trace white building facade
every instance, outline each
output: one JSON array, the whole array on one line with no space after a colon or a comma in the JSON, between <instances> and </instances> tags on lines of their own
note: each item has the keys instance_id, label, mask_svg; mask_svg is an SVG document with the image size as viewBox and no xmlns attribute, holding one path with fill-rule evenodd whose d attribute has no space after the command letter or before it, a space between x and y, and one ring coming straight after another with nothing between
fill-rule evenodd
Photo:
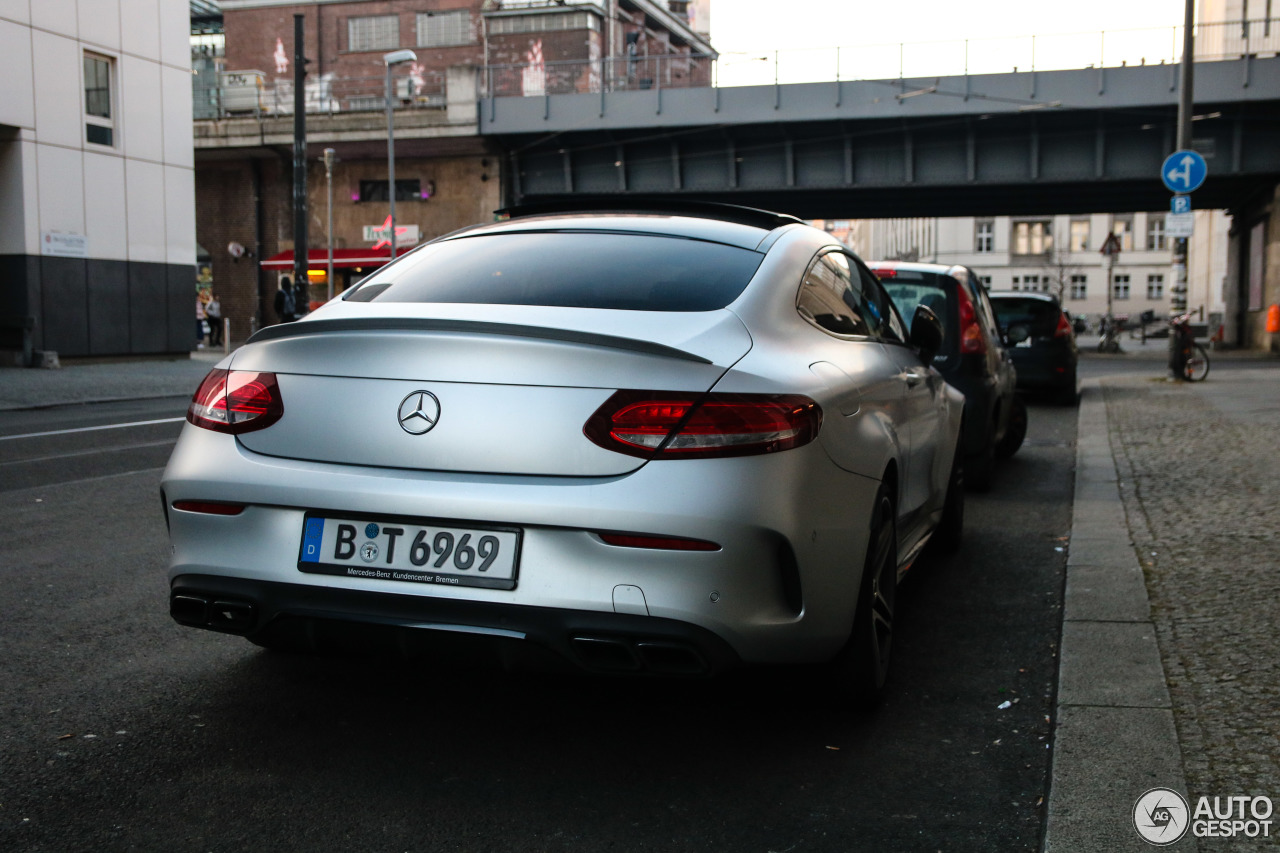
<instances>
[{"instance_id":1,"label":"white building facade","mask_svg":"<svg viewBox=\"0 0 1280 853\"><path fill-rule=\"evenodd\" d=\"M1169 315L1174 277L1171 239L1165 233L1165 212L1140 212L1115 214L970 217L856 221L848 242L866 260L901 259L970 266L990 290L1045 292L1059 297L1066 311L1098 320L1108 309L1108 288L1111 294L1110 311L1135 318L1148 311L1161 318ZM1209 322L1223 311L1223 283L1226 274L1227 218L1219 211L1199 211L1190 256L1188 307ZM1115 233L1121 251L1109 260L1100 252L1108 235Z\"/></svg>"},{"instance_id":2,"label":"white building facade","mask_svg":"<svg viewBox=\"0 0 1280 853\"><path fill-rule=\"evenodd\" d=\"M101 356L188 351L195 344L195 214L188 0L0 0L0 270L0 349L15 350L23 344L69 356Z\"/></svg>"}]
</instances>

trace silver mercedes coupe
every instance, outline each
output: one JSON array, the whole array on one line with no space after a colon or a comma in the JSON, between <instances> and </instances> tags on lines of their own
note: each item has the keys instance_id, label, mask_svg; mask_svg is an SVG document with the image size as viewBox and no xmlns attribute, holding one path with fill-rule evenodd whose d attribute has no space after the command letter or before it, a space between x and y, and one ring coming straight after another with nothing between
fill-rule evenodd
<instances>
[{"instance_id":1,"label":"silver mercedes coupe","mask_svg":"<svg viewBox=\"0 0 1280 853\"><path fill-rule=\"evenodd\" d=\"M927 544L958 545L963 521L963 470L956 449L965 401L930 365L944 332L925 306L906 325L876 278L846 246L792 217L744 208L685 202L611 209L547 205L511 209L503 220L458 231L417 248L299 321L263 329L209 373L196 392L161 486L171 543L170 610L179 624L237 634L268 648L323 650L358 646L434 656L492 651L510 667L551 659L600 673L708 675L747 664L813 664L841 692L873 704L883 688L889 662L897 584Z\"/></svg>"}]
</instances>

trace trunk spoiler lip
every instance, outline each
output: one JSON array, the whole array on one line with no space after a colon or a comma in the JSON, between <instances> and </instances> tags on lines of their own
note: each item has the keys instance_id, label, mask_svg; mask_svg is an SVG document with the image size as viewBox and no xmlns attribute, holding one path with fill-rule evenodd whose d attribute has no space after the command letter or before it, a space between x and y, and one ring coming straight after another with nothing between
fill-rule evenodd
<instances>
[{"instance_id":1,"label":"trunk spoiler lip","mask_svg":"<svg viewBox=\"0 0 1280 853\"><path fill-rule=\"evenodd\" d=\"M624 350L711 365L712 361L695 353L651 341L583 331L484 321L416 318L382 318L318 319L279 324L262 328L244 343L249 344L285 338L334 332L385 331L424 331L473 333L577 343L606 348Z\"/></svg>"}]
</instances>

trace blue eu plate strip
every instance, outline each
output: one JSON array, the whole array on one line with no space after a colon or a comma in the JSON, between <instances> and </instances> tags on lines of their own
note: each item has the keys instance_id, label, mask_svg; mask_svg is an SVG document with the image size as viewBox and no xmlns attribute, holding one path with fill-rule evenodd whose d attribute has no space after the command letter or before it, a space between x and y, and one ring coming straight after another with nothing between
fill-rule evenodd
<instances>
[{"instance_id":1,"label":"blue eu plate strip","mask_svg":"<svg viewBox=\"0 0 1280 853\"><path fill-rule=\"evenodd\" d=\"M306 523L302 551L300 562L318 562L320 554L324 525L324 518L309 518Z\"/></svg>"}]
</instances>

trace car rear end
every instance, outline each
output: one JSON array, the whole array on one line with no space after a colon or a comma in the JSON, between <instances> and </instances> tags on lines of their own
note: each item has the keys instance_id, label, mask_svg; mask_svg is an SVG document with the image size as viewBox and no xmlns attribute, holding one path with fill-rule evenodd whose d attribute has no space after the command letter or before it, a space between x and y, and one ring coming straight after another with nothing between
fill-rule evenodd
<instances>
[{"instance_id":1,"label":"car rear end","mask_svg":"<svg viewBox=\"0 0 1280 853\"><path fill-rule=\"evenodd\" d=\"M994 442L992 423L998 395L997 376L992 364L995 353L991 333L981 321L979 299L961 268L930 264L890 261L872 261L867 265L881 280L903 317L913 317L917 304L927 305L943 322L945 343L934 360L934 365L950 385L965 394L967 413L962 439L968 456L981 457Z\"/></svg>"},{"instance_id":2,"label":"car rear end","mask_svg":"<svg viewBox=\"0 0 1280 853\"><path fill-rule=\"evenodd\" d=\"M760 262L757 228L697 240L654 233L579 234L557 222L526 232L458 237L405 257L308 320L266 330L211 373L199 390L161 485L174 549L170 569L172 614L181 624L240 634L262 643L318 646L358 628L400 648L443 635L483 640L508 660L545 649L592 671L704 674L751 662L811 660L833 653L847 634L847 584L818 570L866 547L864 535L847 533L852 476L832 465L816 438L823 412L813 400L731 372L752 345L751 334L726 306L751 280ZM796 494L843 496L797 507Z\"/></svg>"},{"instance_id":3,"label":"car rear end","mask_svg":"<svg viewBox=\"0 0 1280 853\"><path fill-rule=\"evenodd\" d=\"M1017 370L1019 389L1034 392L1049 392L1064 400L1072 400L1076 397L1077 383L1078 349L1072 324L1056 300L1048 295L1005 293L990 294L992 306L1001 329L1011 344L1008 351Z\"/></svg>"}]
</instances>

